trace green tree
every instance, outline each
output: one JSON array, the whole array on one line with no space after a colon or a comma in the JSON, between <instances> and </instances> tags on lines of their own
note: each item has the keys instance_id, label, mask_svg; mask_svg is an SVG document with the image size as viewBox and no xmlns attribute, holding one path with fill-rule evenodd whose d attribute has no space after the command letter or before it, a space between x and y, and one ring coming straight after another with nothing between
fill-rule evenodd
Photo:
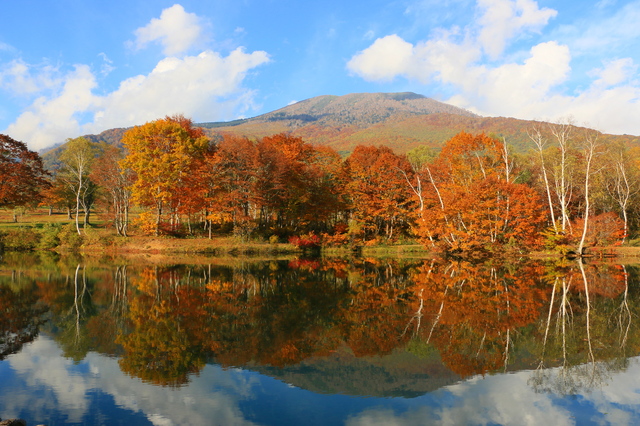
<instances>
[{"instance_id":1,"label":"green tree","mask_svg":"<svg viewBox=\"0 0 640 426\"><path fill-rule=\"evenodd\" d=\"M90 211L94 201L97 187L95 183L91 181L89 176L92 164L98 152L98 146L83 137L67 140L65 150L61 153L60 158L62 164L59 175L75 196L75 219L76 229L79 235L81 234L79 222L79 212L81 207L84 212L84 219L83 224L85 228L88 224Z\"/></svg>"}]
</instances>

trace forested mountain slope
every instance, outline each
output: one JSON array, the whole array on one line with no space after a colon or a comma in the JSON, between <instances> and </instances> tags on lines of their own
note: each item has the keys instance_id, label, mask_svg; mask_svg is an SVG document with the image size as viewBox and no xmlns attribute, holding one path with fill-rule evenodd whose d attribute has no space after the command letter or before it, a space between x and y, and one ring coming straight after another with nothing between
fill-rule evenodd
<instances>
[{"instance_id":1,"label":"forested mountain slope","mask_svg":"<svg viewBox=\"0 0 640 426\"><path fill-rule=\"evenodd\" d=\"M251 118L224 122L200 123L196 125L203 127L210 138L217 140L226 135L244 136L253 139L285 132L302 138L306 141L318 145L328 145L347 156L357 145L386 145L398 153L404 153L420 145L438 147L462 130L474 134L482 132L502 138L517 151L525 152L532 147L526 131L542 123L503 117L481 117L466 110L413 93L400 93L359 93L340 96L325 95L307 99L266 114ZM122 136L127 128L108 129L100 134L84 136L94 142L103 141L120 147ZM627 135L603 135L603 139L633 145L640 145L640 137ZM43 154L46 166L54 165L62 145Z\"/></svg>"}]
</instances>

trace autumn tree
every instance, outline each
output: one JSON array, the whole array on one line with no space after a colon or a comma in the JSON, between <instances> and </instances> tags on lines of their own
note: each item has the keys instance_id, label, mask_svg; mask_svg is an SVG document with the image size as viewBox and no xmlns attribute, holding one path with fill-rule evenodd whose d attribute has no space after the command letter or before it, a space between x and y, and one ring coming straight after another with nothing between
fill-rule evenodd
<instances>
[{"instance_id":1,"label":"autumn tree","mask_svg":"<svg viewBox=\"0 0 640 426\"><path fill-rule=\"evenodd\" d=\"M121 163L122 168L130 168L136 175L136 179L132 187L132 198L141 205L154 207L155 213L155 219L153 224L154 232L157 236L160 231L160 225L165 209L177 210L181 201L181 186L184 182L184 178L194 163L194 159L204 151L209 141L203 134L202 130L194 128L190 121L181 116L177 116L156 120L133 128L125 133L122 141L128 153Z\"/></svg>"},{"instance_id":2,"label":"autumn tree","mask_svg":"<svg viewBox=\"0 0 640 426\"><path fill-rule=\"evenodd\" d=\"M25 205L37 201L40 195L40 191L48 186L47 174L40 157L36 152L30 151L23 142L17 141L6 135L0 134L0 187L0 207L12 207Z\"/></svg>"},{"instance_id":3,"label":"autumn tree","mask_svg":"<svg viewBox=\"0 0 640 426\"><path fill-rule=\"evenodd\" d=\"M66 182L57 174L49 183L49 184L41 193L43 198L40 205L48 207L50 216L53 208L63 209L66 211L68 221L73 219L71 212L76 203L76 199L75 195Z\"/></svg>"},{"instance_id":4,"label":"autumn tree","mask_svg":"<svg viewBox=\"0 0 640 426\"><path fill-rule=\"evenodd\" d=\"M446 143L432 166L428 168L423 180L429 183L424 199L425 205L424 212L418 222L416 231L425 243L436 243L447 252L458 253L489 252L506 245L523 248L535 245L544 217L541 202L535 191L526 185L507 180L510 164L504 157L505 149L502 142L483 134L475 136L464 132L457 135Z\"/></svg>"},{"instance_id":5,"label":"autumn tree","mask_svg":"<svg viewBox=\"0 0 640 426\"><path fill-rule=\"evenodd\" d=\"M358 146L345 162L345 168L349 179L346 189L349 198L352 215L352 219L357 227L362 227L365 239L374 238L381 234L388 240L393 238L398 230L406 227L410 219L410 206L413 201L411 194L406 182L405 175L411 168L406 158L396 155L389 147Z\"/></svg>"},{"instance_id":6,"label":"autumn tree","mask_svg":"<svg viewBox=\"0 0 640 426\"><path fill-rule=\"evenodd\" d=\"M131 192L130 188L134 180L134 175L131 169L123 169L120 165L119 161L123 158L121 151L117 148L113 146L107 146L101 156L97 158L90 174L90 178L100 186L107 195L110 205L113 210L113 218L114 226L118 235L126 236L128 227Z\"/></svg>"},{"instance_id":7,"label":"autumn tree","mask_svg":"<svg viewBox=\"0 0 640 426\"><path fill-rule=\"evenodd\" d=\"M260 226L274 226L278 229L288 229L299 232L304 229L318 229L326 226L329 218L336 210L341 208L339 184L340 180L339 156L331 149L322 149L316 148L300 139L283 133L261 139L256 146L257 151L254 201L259 210Z\"/></svg>"},{"instance_id":8,"label":"autumn tree","mask_svg":"<svg viewBox=\"0 0 640 426\"><path fill-rule=\"evenodd\" d=\"M255 169L254 164L256 153L255 144L247 139L233 136L226 136L212 149L208 149L195 165L194 172L186 176L187 184L192 189L190 202L197 204L204 212L206 226L210 239L214 225L232 224L234 234L244 235L252 218L253 211L252 202L255 178Z\"/></svg>"},{"instance_id":9,"label":"autumn tree","mask_svg":"<svg viewBox=\"0 0 640 426\"><path fill-rule=\"evenodd\" d=\"M630 214L633 205L632 200L640 191L640 170L631 153L623 147L619 146L617 147L612 147L607 154L608 158L605 160L612 166L613 172L607 174L608 178L605 182L606 191L612 198L620 214L624 223L624 233L621 239L621 243L624 243L628 236L630 231Z\"/></svg>"}]
</instances>

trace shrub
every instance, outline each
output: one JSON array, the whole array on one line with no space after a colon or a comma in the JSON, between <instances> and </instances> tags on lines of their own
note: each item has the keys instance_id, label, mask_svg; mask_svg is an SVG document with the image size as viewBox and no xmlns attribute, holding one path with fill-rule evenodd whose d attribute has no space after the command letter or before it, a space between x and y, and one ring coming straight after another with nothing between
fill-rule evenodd
<instances>
[{"instance_id":1,"label":"shrub","mask_svg":"<svg viewBox=\"0 0 640 426\"><path fill-rule=\"evenodd\" d=\"M60 244L60 240L59 235L62 229L62 225L56 223L54 224L47 224L43 225L40 232L41 236L37 249L48 250L56 248Z\"/></svg>"},{"instance_id":2,"label":"shrub","mask_svg":"<svg viewBox=\"0 0 640 426\"><path fill-rule=\"evenodd\" d=\"M78 234L76 229L75 224L71 223L62 227L62 228L58 234L60 245L66 248L74 251L79 249L83 243L84 239L83 236Z\"/></svg>"},{"instance_id":3,"label":"shrub","mask_svg":"<svg viewBox=\"0 0 640 426\"><path fill-rule=\"evenodd\" d=\"M299 236L293 236L289 238L289 243L290 243L301 249L316 248L320 247L321 243L321 237L315 234L311 233L310 234Z\"/></svg>"},{"instance_id":4,"label":"shrub","mask_svg":"<svg viewBox=\"0 0 640 426\"><path fill-rule=\"evenodd\" d=\"M33 228L21 227L20 228L8 230L0 233L0 242L4 249L10 251L28 251L35 250L39 243L41 237L39 232Z\"/></svg>"}]
</instances>

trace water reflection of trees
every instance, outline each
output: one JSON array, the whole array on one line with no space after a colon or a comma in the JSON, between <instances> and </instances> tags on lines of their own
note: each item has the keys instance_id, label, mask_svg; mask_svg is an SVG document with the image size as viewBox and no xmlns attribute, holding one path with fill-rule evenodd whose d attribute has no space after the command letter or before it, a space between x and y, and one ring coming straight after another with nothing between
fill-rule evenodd
<instances>
[{"instance_id":1,"label":"water reflection of trees","mask_svg":"<svg viewBox=\"0 0 640 426\"><path fill-rule=\"evenodd\" d=\"M551 271L547 278L552 284L551 296L548 305L548 313L543 321L539 321L539 329L545 332L538 350L539 363L529 382L537 391L564 394L571 394L601 386L606 382L613 372L624 370L627 366L627 357L639 353L637 325L632 320L638 316L637 297L631 297L630 278L632 268L618 265L587 265L577 261ZM550 370L550 366L558 367Z\"/></svg>"},{"instance_id":2,"label":"water reflection of trees","mask_svg":"<svg viewBox=\"0 0 640 426\"><path fill-rule=\"evenodd\" d=\"M538 390L568 393L603 382L613 369L625 368L626 357L637 354L640 349L636 321L638 313L637 270L631 267L566 263L525 262L506 264L497 261L481 264L435 260L416 262L393 260L304 260L238 263L233 265L151 266L147 267L92 265L79 258L56 262L56 270L34 279L29 300L1 287L0 297L9 306L19 306L23 298L25 306L49 306L52 320L48 328L69 358L79 361L91 350L119 357L120 367L129 374L156 384L180 386L208 362L214 361L225 366L269 365L277 368L298 364L307 358L329 355L346 346L357 357L389 353L402 347L423 357L438 354L447 367L460 376L536 367L530 383Z\"/></svg>"},{"instance_id":3,"label":"water reflection of trees","mask_svg":"<svg viewBox=\"0 0 640 426\"><path fill-rule=\"evenodd\" d=\"M519 264L506 266L501 264L489 263L477 265L464 262L434 262L420 267L414 276L415 285L414 314L410 321L415 335L437 347L444 362L454 371L462 376L479 374L507 367L514 344L514 340L523 332L523 328L531 324L538 318L545 299L545 292L539 281L540 264Z\"/></svg>"},{"instance_id":4,"label":"water reflection of trees","mask_svg":"<svg viewBox=\"0 0 640 426\"><path fill-rule=\"evenodd\" d=\"M46 307L38 302L38 297L29 286L14 288L6 283L0 284L0 360L11 354L19 352L24 344L31 342L37 337L40 327L44 321L43 316L46 312Z\"/></svg>"}]
</instances>

